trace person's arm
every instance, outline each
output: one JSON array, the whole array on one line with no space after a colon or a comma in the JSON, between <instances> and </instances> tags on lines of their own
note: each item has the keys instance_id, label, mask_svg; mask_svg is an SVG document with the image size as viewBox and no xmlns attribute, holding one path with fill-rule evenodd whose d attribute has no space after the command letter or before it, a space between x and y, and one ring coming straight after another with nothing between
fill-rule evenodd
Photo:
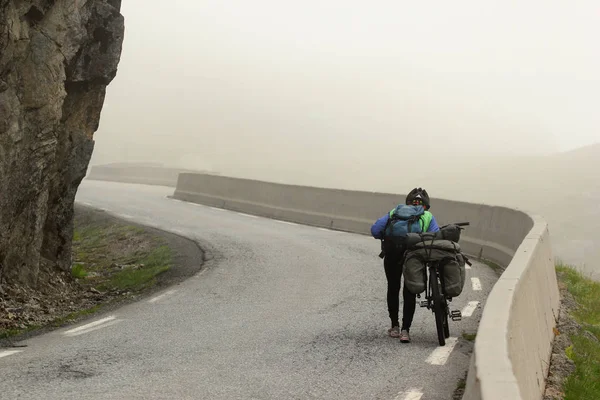
<instances>
[{"instance_id":1,"label":"person's arm","mask_svg":"<svg viewBox=\"0 0 600 400\"><path fill-rule=\"evenodd\" d=\"M372 236L376 239L383 239L383 236L384 230L389 218L389 214L387 214L377 220L372 226L371 228L371 232Z\"/></svg>"},{"instance_id":2,"label":"person's arm","mask_svg":"<svg viewBox=\"0 0 600 400\"><path fill-rule=\"evenodd\" d=\"M440 229L436 220L434 216L432 214L432 219L430 223L427 231L430 232L436 232L440 230Z\"/></svg>"}]
</instances>

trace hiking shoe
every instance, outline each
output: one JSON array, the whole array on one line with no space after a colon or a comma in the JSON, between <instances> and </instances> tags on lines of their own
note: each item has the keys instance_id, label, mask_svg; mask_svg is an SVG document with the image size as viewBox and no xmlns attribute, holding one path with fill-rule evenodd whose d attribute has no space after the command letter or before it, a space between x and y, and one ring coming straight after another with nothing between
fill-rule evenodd
<instances>
[{"instance_id":1,"label":"hiking shoe","mask_svg":"<svg viewBox=\"0 0 600 400\"><path fill-rule=\"evenodd\" d=\"M410 339L409 332L406 330L402 330L400 334L400 341L403 343L410 343L411 340Z\"/></svg>"},{"instance_id":2,"label":"hiking shoe","mask_svg":"<svg viewBox=\"0 0 600 400\"><path fill-rule=\"evenodd\" d=\"M390 337L396 338L400 337L399 327L397 326L388 329L388 333Z\"/></svg>"}]
</instances>

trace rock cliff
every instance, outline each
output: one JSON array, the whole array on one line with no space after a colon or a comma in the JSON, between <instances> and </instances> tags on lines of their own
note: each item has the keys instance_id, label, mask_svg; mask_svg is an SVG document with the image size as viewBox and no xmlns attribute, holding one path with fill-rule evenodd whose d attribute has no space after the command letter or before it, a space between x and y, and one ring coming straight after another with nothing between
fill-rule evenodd
<instances>
[{"instance_id":1,"label":"rock cliff","mask_svg":"<svg viewBox=\"0 0 600 400\"><path fill-rule=\"evenodd\" d=\"M116 75L124 33L124 19L120 12L121 0L0 0L0 283L19 283L35 286L47 280L58 268L66 272L70 268L74 200L77 189L86 172L93 148L93 134L98 128L106 87Z\"/></svg>"}]
</instances>

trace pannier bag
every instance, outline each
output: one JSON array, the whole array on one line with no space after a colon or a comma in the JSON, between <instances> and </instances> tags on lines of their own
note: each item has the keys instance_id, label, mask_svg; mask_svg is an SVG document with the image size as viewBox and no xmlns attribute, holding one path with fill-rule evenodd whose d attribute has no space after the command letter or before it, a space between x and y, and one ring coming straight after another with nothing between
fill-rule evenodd
<instances>
[{"instance_id":1,"label":"pannier bag","mask_svg":"<svg viewBox=\"0 0 600 400\"><path fill-rule=\"evenodd\" d=\"M436 240L418 243L406 253L403 270L404 284L409 292L416 295L425 291L426 279L426 269L425 264L427 260L436 262L440 261L439 266L442 270L444 288L447 296L452 297L456 297L461 294L464 286L466 276L465 269L465 260L461 252L459 244L448 240Z\"/></svg>"},{"instance_id":2,"label":"pannier bag","mask_svg":"<svg viewBox=\"0 0 600 400\"><path fill-rule=\"evenodd\" d=\"M426 273L425 264L419 251L414 251L406 254L406 256L403 269L404 285L410 293L416 295L425 291L426 279Z\"/></svg>"}]
</instances>

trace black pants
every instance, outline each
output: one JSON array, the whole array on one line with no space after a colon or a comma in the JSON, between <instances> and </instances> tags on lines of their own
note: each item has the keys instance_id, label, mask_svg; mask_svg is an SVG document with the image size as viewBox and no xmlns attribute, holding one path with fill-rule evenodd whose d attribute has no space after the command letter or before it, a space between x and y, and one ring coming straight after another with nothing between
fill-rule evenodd
<instances>
[{"instance_id":1,"label":"black pants","mask_svg":"<svg viewBox=\"0 0 600 400\"><path fill-rule=\"evenodd\" d=\"M393 253L386 252L384 260L384 268L387 280L387 303L390 318L393 326L399 326L399 296L403 264L403 260L401 256ZM403 291L403 307L402 330L409 330L412 323L416 307L416 295L412 294L404 286Z\"/></svg>"}]
</instances>

